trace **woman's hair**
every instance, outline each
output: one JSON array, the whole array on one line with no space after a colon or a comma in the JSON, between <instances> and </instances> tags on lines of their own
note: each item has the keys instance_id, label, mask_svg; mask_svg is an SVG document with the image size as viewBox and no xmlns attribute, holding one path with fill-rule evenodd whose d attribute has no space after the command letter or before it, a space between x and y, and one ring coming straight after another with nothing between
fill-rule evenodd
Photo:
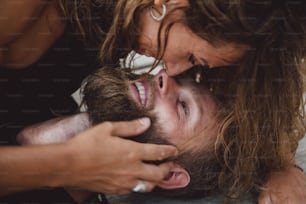
<instances>
[{"instance_id":1,"label":"woman's hair","mask_svg":"<svg viewBox=\"0 0 306 204\"><path fill-rule=\"evenodd\" d=\"M204 39L217 47L225 43L230 43L234 45L245 45L249 48L234 69L228 67L228 72L221 70L218 76L227 78L226 86L221 80L212 80L211 83L217 95L231 101L226 104L228 112L219 139L221 146L215 150L220 162L224 166L219 178L220 187L224 183L229 189L227 193L231 196L236 196L255 187L261 187L272 172L282 170L287 167L293 158L298 142L303 136L305 132L303 120L304 116L303 103L303 80L304 68L302 64L302 59L305 55L306 34L305 30L306 18L305 0L237 0L233 1L217 0L189 0L190 7L180 8L187 14L177 21L165 25L162 21L161 25L166 31L166 42L161 42L161 34L159 30L158 56L161 60L163 52L167 45L167 36L173 24L179 22L184 24ZM115 9L113 1L96 0L70 1L61 0L66 14L79 29L80 33L84 35L103 36L100 55L102 64L115 65L119 64L119 58L126 56L131 50L137 48L137 42L140 32L138 26L141 12L153 5L153 0L117 0ZM111 25L109 31L106 35L101 28L101 24ZM86 6L82 7L75 2L81 2ZM92 18L103 17L96 21ZM100 3L100 7L93 6ZM113 21L107 18L111 16Z\"/></svg>"},{"instance_id":2,"label":"woman's hair","mask_svg":"<svg viewBox=\"0 0 306 204\"><path fill-rule=\"evenodd\" d=\"M293 165L292 162L298 142L305 134L303 102L302 79L297 66L291 70L292 64L282 64L283 62L273 65L269 59L269 62L261 64L257 62L256 66L251 66L252 62L231 68L227 67L221 68L209 69L206 75L214 94L221 102L224 121L223 126L219 129L218 140L216 144L221 144L215 147L217 158L221 164L222 169L219 176L219 186L223 188L229 198L237 198L243 193L249 191L258 193L266 182L271 173L285 170L288 166ZM282 56L273 55L268 51L263 51L262 55L281 59ZM280 70L274 69L276 65ZM248 70L249 67L256 70ZM251 59L244 59L247 61Z\"/></svg>"}]
</instances>

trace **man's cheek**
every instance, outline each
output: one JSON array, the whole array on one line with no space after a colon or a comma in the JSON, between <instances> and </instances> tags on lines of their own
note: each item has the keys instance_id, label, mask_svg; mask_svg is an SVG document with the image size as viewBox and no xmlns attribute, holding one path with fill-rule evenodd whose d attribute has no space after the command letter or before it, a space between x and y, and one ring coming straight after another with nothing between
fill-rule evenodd
<instances>
[{"instance_id":1,"label":"man's cheek","mask_svg":"<svg viewBox=\"0 0 306 204\"><path fill-rule=\"evenodd\" d=\"M160 107L155 107L153 111L154 115L156 115L157 119L157 123L162 127L160 127L165 135L165 136L169 137L173 137L174 134L176 134L177 130L181 128L178 125L177 116L178 115L165 106L158 106ZM171 138L166 138L169 139Z\"/></svg>"}]
</instances>

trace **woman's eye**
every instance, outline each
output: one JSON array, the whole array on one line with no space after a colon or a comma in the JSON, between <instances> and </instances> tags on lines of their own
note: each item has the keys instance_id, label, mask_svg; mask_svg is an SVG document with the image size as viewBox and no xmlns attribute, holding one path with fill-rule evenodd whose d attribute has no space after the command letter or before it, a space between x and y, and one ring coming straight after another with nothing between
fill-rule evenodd
<instances>
[{"instance_id":1,"label":"woman's eye","mask_svg":"<svg viewBox=\"0 0 306 204\"><path fill-rule=\"evenodd\" d=\"M197 64L196 63L196 60L194 55L192 54L190 54L188 58L188 61L193 65Z\"/></svg>"},{"instance_id":2,"label":"woman's eye","mask_svg":"<svg viewBox=\"0 0 306 204\"><path fill-rule=\"evenodd\" d=\"M197 58L194 54L190 54L188 57L188 61L192 64L192 66L198 65L206 67L209 67L207 61L205 59L201 58Z\"/></svg>"}]
</instances>

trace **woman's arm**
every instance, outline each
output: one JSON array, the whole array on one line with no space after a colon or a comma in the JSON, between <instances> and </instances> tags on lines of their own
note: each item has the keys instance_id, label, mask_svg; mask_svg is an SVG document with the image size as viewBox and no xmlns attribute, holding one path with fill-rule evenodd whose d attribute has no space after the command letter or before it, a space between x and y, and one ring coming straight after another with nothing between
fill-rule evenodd
<instances>
[{"instance_id":1,"label":"woman's arm","mask_svg":"<svg viewBox=\"0 0 306 204\"><path fill-rule=\"evenodd\" d=\"M0 195L3 195L15 192L42 187L54 187L63 185L65 181L65 175L69 174L70 165L72 165L73 160L70 159L73 154L71 148L68 148L68 144L55 144L51 145L28 146L20 147L0 147Z\"/></svg>"},{"instance_id":2,"label":"woman's arm","mask_svg":"<svg viewBox=\"0 0 306 204\"><path fill-rule=\"evenodd\" d=\"M38 60L63 33L65 28L65 23L58 8L58 0L32 0L22 1L2 0L0 4L0 49L0 65L9 68L24 68ZM29 48L31 48L31 52L29 52Z\"/></svg>"},{"instance_id":3,"label":"woman's arm","mask_svg":"<svg viewBox=\"0 0 306 204\"><path fill-rule=\"evenodd\" d=\"M0 48L11 42L15 40L38 20L40 15L48 4L46 1L36 0L18 1L6 0L2 0L0 7L0 14L1 18L0 25Z\"/></svg>"}]
</instances>

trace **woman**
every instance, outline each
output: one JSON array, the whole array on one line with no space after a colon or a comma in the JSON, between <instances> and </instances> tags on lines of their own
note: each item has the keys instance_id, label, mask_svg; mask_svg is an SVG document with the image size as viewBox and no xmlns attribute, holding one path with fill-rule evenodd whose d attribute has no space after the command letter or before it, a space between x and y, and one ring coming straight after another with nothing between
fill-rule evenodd
<instances>
[{"instance_id":1,"label":"woman","mask_svg":"<svg viewBox=\"0 0 306 204\"><path fill-rule=\"evenodd\" d=\"M236 1L232 4L221 1L176 1L172 0L118 1L82 1L32 0L25 2L4 1L0 12L4 18L0 26L1 55L0 60L4 78L4 97L6 102L1 109L14 111L2 111L4 128L1 134L13 131L8 135L14 135L22 126L52 117L53 111L61 113L71 112L70 94L75 90L84 76L98 66L94 59L98 45L102 44L100 58L102 64L115 64L132 49L147 55L152 55L164 61L168 74L175 75L196 64L213 67L239 64L239 75L251 80L241 80L236 93L242 95L237 100L233 116L244 129L239 133L251 133L257 141L260 135L272 135L273 140L282 136L281 141L291 138L293 124L300 124L300 117L295 116L301 104L300 98L302 93L300 76L298 72L299 47L304 43L304 35L303 24L295 23L295 15L291 15L288 23L271 21L275 15L288 13L285 3L280 6L274 3L262 4L251 1ZM1 186L19 186L3 190L3 194L46 186L72 186L105 193L128 193L135 187L139 180L145 180L146 191L150 191L156 182L166 176L171 164L156 166L145 164L140 161L162 159L176 155L176 150L171 147L159 147L128 142L115 136L133 136L143 131L150 125L146 119L124 123L107 123L99 125L80 134L66 144L37 147L1 147L0 161L1 171L10 173L2 179ZM272 79L275 73L288 76L288 82L277 87L277 93L270 89L274 96L260 99L256 95L259 85ZM279 160L275 166L289 163L289 153L293 153L301 133L289 140L290 148L280 146L275 154ZM275 102L281 110L290 110L266 115L272 121L287 119L264 130L253 129L260 126L258 117L263 113L270 113L269 109ZM260 111L241 114L241 110L248 110L260 104ZM271 69L263 69L260 65L273 58ZM112 162L127 154L132 156L118 164ZM74 37L81 36L87 38L86 47ZM292 65L290 69L278 60L282 57ZM68 168L69 174L56 174L50 177L50 172L58 171L66 172ZM292 4L298 12L288 12L298 15L303 7ZM267 56L270 44L277 51ZM29 175L28 180L19 174L20 169ZM263 16L256 13L258 8L266 9ZM245 82L251 82L255 79L261 79L265 81L256 80L255 84L245 86ZM290 176L297 176L296 168L292 167ZM298 35L292 35L280 32L293 30ZM79 155L88 155L87 159L75 160ZM268 169L270 160L268 159L261 164ZM10 81L19 78L17 91L15 83ZM279 73L274 69L279 65L283 68ZM287 52L277 48L284 45ZM102 155L111 155L112 161ZM242 167L242 163L237 163L236 168ZM61 161L53 159L57 154ZM30 173L38 169L40 174ZM3 141L13 142L9 137ZM78 32L70 32L77 27ZM25 105L17 110L20 104ZM41 157L33 159L33 155ZM111 148L107 143L113 143ZM41 160L47 161L42 165ZM18 89L25 88L25 92Z\"/></svg>"}]
</instances>

